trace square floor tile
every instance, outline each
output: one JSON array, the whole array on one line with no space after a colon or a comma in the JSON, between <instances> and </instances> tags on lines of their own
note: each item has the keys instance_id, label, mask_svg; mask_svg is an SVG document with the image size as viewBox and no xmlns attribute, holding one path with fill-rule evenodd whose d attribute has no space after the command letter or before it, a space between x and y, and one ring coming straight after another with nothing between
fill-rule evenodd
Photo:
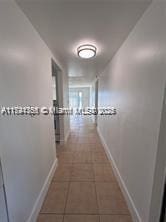
<instances>
[{"instance_id":1,"label":"square floor tile","mask_svg":"<svg viewBox=\"0 0 166 222\"><path fill-rule=\"evenodd\" d=\"M132 222L132 220L130 216L126 215L101 215L100 218L100 222Z\"/></svg>"},{"instance_id":2,"label":"square floor tile","mask_svg":"<svg viewBox=\"0 0 166 222\"><path fill-rule=\"evenodd\" d=\"M64 220L64 222L100 222L100 219L98 215L65 215Z\"/></svg>"},{"instance_id":3,"label":"square floor tile","mask_svg":"<svg viewBox=\"0 0 166 222\"><path fill-rule=\"evenodd\" d=\"M51 183L50 187L43 205L41 211L41 213L55 213L60 214L64 213L65 203L66 203L67 193L69 185L67 182L56 182L58 183L52 182L54 183Z\"/></svg>"},{"instance_id":4,"label":"square floor tile","mask_svg":"<svg viewBox=\"0 0 166 222\"><path fill-rule=\"evenodd\" d=\"M81 151L79 153L79 151L75 153L74 152L74 156L73 163L92 163L92 157L91 152Z\"/></svg>"},{"instance_id":5,"label":"square floor tile","mask_svg":"<svg viewBox=\"0 0 166 222\"><path fill-rule=\"evenodd\" d=\"M110 164L95 164L93 165L95 177L95 181L100 182L115 182L116 184L116 179L114 175L113 171Z\"/></svg>"},{"instance_id":6,"label":"square floor tile","mask_svg":"<svg viewBox=\"0 0 166 222\"><path fill-rule=\"evenodd\" d=\"M57 147L57 151L58 153L65 152L75 152L77 149L77 143L68 143L62 146Z\"/></svg>"},{"instance_id":7,"label":"square floor tile","mask_svg":"<svg viewBox=\"0 0 166 222\"><path fill-rule=\"evenodd\" d=\"M92 164L73 164L72 168L71 181L94 181L94 175L93 168Z\"/></svg>"},{"instance_id":8,"label":"square floor tile","mask_svg":"<svg viewBox=\"0 0 166 222\"><path fill-rule=\"evenodd\" d=\"M92 153L92 159L93 163L109 163L109 161L105 153L101 152L96 152Z\"/></svg>"},{"instance_id":9,"label":"square floor tile","mask_svg":"<svg viewBox=\"0 0 166 222\"><path fill-rule=\"evenodd\" d=\"M58 158L59 164L70 163L71 164L73 162L74 152L64 152L60 153L60 154Z\"/></svg>"},{"instance_id":10,"label":"square floor tile","mask_svg":"<svg viewBox=\"0 0 166 222\"><path fill-rule=\"evenodd\" d=\"M71 165L67 164L62 164L64 165L58 165L58 166L55 172L53 179L53 181L59 181L61 182L70 181L72 169L72 165L70 164Z\"/></svg>"},{"instance_id":11,"label":"square floor tile","mask_svg":"<svg viewBox=\"0 0 166 222\"><path fill-rule=\"evenodd\" d=\"M98 213L97 198L96 199L95 184L92 182L71 182L69 189L67 204L66 209L66 213L69 214L96 214Z\"/></svg>"},{"instance_id":12,"label":"square floor tile","mask_svg":"<svg viewBox=\"0 0 166 222\"><path fill-rule=\"evenodd\" d=\"M88 136L80 136L78 140L78 143L89 144L90 142L90 140Z\"/></svg>"},{"instance_id":13,"label":"square floor tile","mask_svg":"<svg viewBox=\"0 0 166 222\"><path fill-rule=\"evenodd\" d=\"M100 152L104 154L105 154L105 150L104 149L101 145L97 145L93 144L92 147L91 151L94 153L100 153Z\"/></svg>"},{"instance_id":14,"label":"square floor tile","mask_svg":"<svg viewBox=\"0 0 166 222\"><path fill-rule=\"evenodd\" d=\"M91 152L92 148L93 147L89 144L84 144L86 143L82 144L78 144L77 149L76 151L79 152L81 151L82 153L82 151Z\"/></svg>"},{"instance_id":15,"label":"square floor tile","mask_svg":"<svg viewBox=\"0 0 166 222\"><path fill-rule=\"evenodd\" d=\"M115 183L104 183L96 182L96 187L97 195L99 210L100 214L129 214L129 212L126 204L122 194L117 184Z\"/></svg>"},{"instance_id":16,"label":"square floor tile","mask_svg":"<svg viewBox=\"0 0 166 222\"><path fill-rule=\"evenodd\" d=\"M62 222L63 220L63 216L61 215L47 214L40 214L38 218L37 222Z\"/></svg>"},{"instance_id":17,"label":"square floor tile","mask_svg":"<svg viewBox=\"0 0 166 222\"><path fill-rule=\"evenodd\" d=\"M96 137L91 137L90 139L89 137L89 142L92 144L97 144L95 145L100 144L101 145L100 139Z\"/></svg>"},{"instance_id":18,"label":"square floor tile","mask_svg":"<svg viewBox=\"0 0 166 222\"><path fill-rule=\"evenodd\" d=\"M77 143L78 142L78 138L76 137L69 137L67 141L67 143Z\"/></svg>"}]
</instances>

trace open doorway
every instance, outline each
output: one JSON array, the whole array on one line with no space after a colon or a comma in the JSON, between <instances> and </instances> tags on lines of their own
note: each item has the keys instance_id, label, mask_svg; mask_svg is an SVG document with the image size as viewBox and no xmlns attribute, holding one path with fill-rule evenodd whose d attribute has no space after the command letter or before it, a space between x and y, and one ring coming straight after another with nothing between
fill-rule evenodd
<instances>
[{"instance_id":1,"label":"open doorway","mask_svg":"<svg viewBox=\"0 0 166 222\"><path fill-rule=\"evenodd\" d=\"M52 58L51 64L52 62L52 80L53 98L53 106L57 111L59 108L63 108L63 81L62 72L60 68L57 65L53 59ZM64 117L63 115L59 115L58 112L55 114L54 115L54 121L55 137L56 143L60 143L63 144L64 142Z\"/></svg>"},{"instance_id":2,"label":"open doorway","mask_svg":"<svg viewBox=\"0 0 166 222\"><path fill-rule=\"evenodd\" d=\"M158 148L156 162L154 180L152 195L151 204L151 208L149 221L152 222L166 222L166 87L163 101L162 118L161 116L160 130L158 142Z\"/></svg>"},{"instance_id":3,"label":"open doorway","mask_svg":"<svg viewBox=\"0 0 166 222\"><path fill-rule=\"evenodd\" d=\"M83 115L82 112L84 110L88 107L90 107L90 86L71 86L73 85L69 86L69 105L72 110L73 108L74 114L75 115L71 115L70 118L70 124L71 130L74 126L75 127L76 122L81 125L86 116L81 116L81 118L79 118L79 115Z\"/></svg>"},{"instance_id":4,"label":"open doorway","mask_svg":"<svg viewBox=\"0 0 166 222\"><path fill-rule=\"evenodd\" d=\"M90 87L70 87L69 90L69 101L70 107L75 108L76 108L80 109L85 108L90 106Z\"/></svg>"},{"instance_id":5,"label":"open doorway","mask_svg":"<svg viewBox=\"0 0 166 222\"><path fill-rule=\"evenodd\" d=\"M98 110L98 78L95 83L95 109ZM99 115L95 115L95 123L97 127L97 116Z\"/></svg>"},{"instance_id":6,"label":"open doorway","mask_svg":"<svg viewBox=\"0 0 166 222\"><path fill-rule=\"evenodd\" d=\"M1 158L0 161L0 221L5 222L9 222L8 210L7 203L6 192L3 178L3 174L1 162Z\"/></svg>"},{"instance_id":7,"label":"open doorway","mask_svg":"<svg viewBox=\"0 0 166 222\"><path fill-rule=\"evenodd\" d=\"M56 110L57 109L60 107L59 88L60 87L58 83L59 81L59 69L53 59L52 60L52 80L53 96L53 106ZM54 123L55 135L55 139L58 144L60 141L61 136L60 133L60 117L57 112L57 114L54 115Z\"/></svg>"},{"instance_id":8,"label":"open doorway","mask_svg":"<svg viewBox=\"0 0 166 222\"><path fill-rule=\"evenodd\" d=\"M163 199L161 211L160 218L160 222L166 222L166 181L165 179L164 190L163 195Z\"/></svg>"}]
</instances>

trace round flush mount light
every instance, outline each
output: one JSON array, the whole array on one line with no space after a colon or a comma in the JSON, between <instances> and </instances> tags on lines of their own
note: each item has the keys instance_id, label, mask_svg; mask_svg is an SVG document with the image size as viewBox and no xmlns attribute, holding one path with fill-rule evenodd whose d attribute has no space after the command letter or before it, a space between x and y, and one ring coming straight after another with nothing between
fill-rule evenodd
<instances>
[{"instance_id":1,"label":"round flush mount light","mask_svg":"<svg viewBox=\"0 0 166 222\"><path fill-rule=\"evenodd\" d=\"M96 54L97 48L95 46L88 44L84 45L82 45L77 48L77 50L78 56L84 59L89 59L96 56Z\"/></svg>"}]
</instances>

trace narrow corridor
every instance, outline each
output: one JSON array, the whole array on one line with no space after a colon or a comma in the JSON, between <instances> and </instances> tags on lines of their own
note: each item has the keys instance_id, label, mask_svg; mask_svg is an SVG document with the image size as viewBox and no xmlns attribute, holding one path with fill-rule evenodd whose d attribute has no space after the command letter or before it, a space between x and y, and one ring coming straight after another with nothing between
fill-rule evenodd
<instances>
[{"instance_id":1,"label":"narrow corridor","mask_svg":"<svg viewBox=\"0 0 166 222\"><path fill-rule=\"evenodd\" d=\"M71 126L71 131L70 136L67 142L64 146L57 146L58 166L54 176L40 214L37 222L132 222L131 218L125 202L114 175L110 164L100 140L100 139L97 133L96 127L93 123L91 118L87 117L76 117L72 117Z\"/></svg>"}]
</instances>

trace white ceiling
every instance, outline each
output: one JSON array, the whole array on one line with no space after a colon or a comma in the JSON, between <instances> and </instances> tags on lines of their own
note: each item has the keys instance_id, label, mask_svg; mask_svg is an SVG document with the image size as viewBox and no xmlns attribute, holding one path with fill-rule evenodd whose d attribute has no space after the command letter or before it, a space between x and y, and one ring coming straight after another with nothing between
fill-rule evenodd
<instances>
[{"instance_id":1,"label":"white ceiling","mask_svg":"<svg viewBox=\"0 0 166 222\"><path fill-rule=\"evenodd\" d=\"M88 84L92 82L96 75L97 75L103 70L105 66L122 44L138 20L149 5L149 0L116 0L112 1L106 0L67 0L16 0L19 5L48 46L60 61L66 69L70 78L70 84ZM85 43L94 44L98 49L96 58L88 60L84 60L77 57L76 50L79 45Z\"/></svg>"}]
</instances>

